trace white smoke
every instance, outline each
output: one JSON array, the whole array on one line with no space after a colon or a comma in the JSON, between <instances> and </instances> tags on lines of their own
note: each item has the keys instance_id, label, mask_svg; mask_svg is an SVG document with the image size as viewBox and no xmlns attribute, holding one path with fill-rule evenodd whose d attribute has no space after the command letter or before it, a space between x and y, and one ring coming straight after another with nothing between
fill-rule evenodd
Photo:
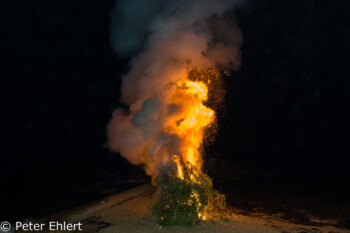
<instances>
[{"instance_id":1,"label":"white smoke","mask_svg":"<svg viewBox=\"0 0 350 233\"><path fill-rule=\"evenodd\" d=\"M230 64L234 69L240 66L240 47L242 40L240 31L232 19L232 9L242 1L236 0L178 0L174 1L158 0L147 1L135 0L123 0L117 2L112 14L111 34L111 43L119 56L127 56L138 52L138 55L131 60L131 70L123 76L122 91L122 102L129 106L129 112L119 108L113 113L113 117L108 127L108 144L111 150L118 152L129 161L134 164L144 164L147 175L157 175L159 166L167 164L172 155L180 154L181 139L164 131L172 116L181 110L181 106L169 104L169 99L174 90L174 83L187 74L188 68L205 68Z\"/></svg>"},{"instance_id":2,"label":"white smoke","mask_svg":"<svg viewBox=\"0 0 350 233\"><path fill-rule=\"evenodd\" d=\"M111 43L114 50L121 56L127 56L139 50L143 45L147 37L149 26L152 19L157 13L159 13L163 4L164 0L149 0L146 2L143 0L122 0L116 2L115 7L111 14Z\"/></svg>"}]
</instances>

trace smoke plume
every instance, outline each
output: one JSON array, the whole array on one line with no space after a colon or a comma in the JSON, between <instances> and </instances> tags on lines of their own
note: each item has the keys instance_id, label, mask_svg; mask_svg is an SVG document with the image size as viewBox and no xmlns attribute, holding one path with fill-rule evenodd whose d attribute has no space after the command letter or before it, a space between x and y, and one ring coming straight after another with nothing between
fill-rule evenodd
<instances>
[{"instance_id":1,"label":"smoke plume","mask_svg":"<svg viewBox=\"0 0 350 233\"><path fill-rule=\"evenodd\" d=\"M123 76L121 101L128 106L128 110L120 108L115 110L108 126L108 146L113 152L118 152L130 162L134 164L145 164L145 170L148 175L156 176L160 170L168 166L173 156L182 154L184 139L166 129L185 108L181 103L171 101L174 97L176 83L182 78L188 75L188 69L203 69L211 67L226 68L238 68L240 64L240 47L242 40L240 31L234 22L233 8L242 1L236 0L178 0L174 1L158 0L147 1L135 0L118 0L112 13L111 34L111 43L118 56L129 56L134 55L130 63L130 71Z\"/></svg>"}]
</instances>

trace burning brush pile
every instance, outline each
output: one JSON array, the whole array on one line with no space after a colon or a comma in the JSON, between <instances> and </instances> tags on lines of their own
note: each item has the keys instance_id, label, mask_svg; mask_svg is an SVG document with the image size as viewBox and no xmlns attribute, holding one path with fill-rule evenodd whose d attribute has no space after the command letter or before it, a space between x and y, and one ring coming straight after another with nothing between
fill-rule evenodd
<instances>
[{"instance_id":1,"label":"burning brush pile","mask_svg":"<svg viewBox=\"0 0 350 233\"><path fill-rule=\"evenodd\" d=\"M216 111L223 100L222 80L219 70L239 68L240 62L240 54L239 49L241 42L240 32L233 22L228 12L237 4L238 0L212 0L172 1L158 0L150 1L148 8L135 8L134 14L135 18L130 18L127 11L136 0L118 1L112 17L118 23L112 24L112 44L119 55L128 55L143 47L142 52L132 59L130 71L123 77L122 90L122 102L129 108L120 108L115 111L108 127L108 144L111 150L118 152L131 163L144 165L145 172L153 178L153 182L157 187L154 203L151 209L153 218L161 225L191 225L211 218L217 210L225 207L225 197L213 189L212 181L203 170L203 145L212 139L216 128ZM142 18L136 20L138 14Z\"/></svg>"},{"instance_id":2,"label":"burning brush pile","mask_svg":"<svg viewBox=\"0 0 350 233\"><path fill-rule=\"evenodd\" d=\"M179 80L176 89L172 98L172 104L179 105L185 100L186 104L180 114L178 114L168 126L166 130L171 134L176 134L183 142L184 146L179 155L173 155L170 162L161 170L159 176L155 178L154 183L159 186L155 198L155 202L151 210L153 216L158 223L162 225L189 225L200 222L200 220L207 220L214 211L225 207L225 196L213 190L213 185L211 179L203 172L202 167L203 163L200 149L203 145L204 135L208 140L215 130L215 112L206 106L208 95L208 85L213 84L217 86L221 84L218 73L213 69L206 69L201 72L195 71L189 71L188 79ZM216 93L217 98L215 102L218 104L222 99L222 93Z\"/></svg>"}]
</instances>

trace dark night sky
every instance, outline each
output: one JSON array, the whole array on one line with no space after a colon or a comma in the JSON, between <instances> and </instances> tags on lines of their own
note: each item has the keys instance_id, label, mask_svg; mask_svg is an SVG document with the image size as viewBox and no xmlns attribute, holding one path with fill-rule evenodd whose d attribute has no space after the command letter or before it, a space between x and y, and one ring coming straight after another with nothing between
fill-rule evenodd
<instances>
[{"instance_id":1,"label":"dark night sky","mask_svg":"<svg viewBox=\"0 0 350 233\"><path fill-rule=\"evenodd\" d=\"M291 186L299 188L310 187L320 190L333 189L338 194L346 192L349 172L350 66L349 58L350 46L350 22L347 18L350 2L345 0L333 1L322 0L290 1L256 0L248 3L237 11L237 19L243 33L244 41L242 48L242 68L231 76L224 79L227 92L225 109L219 118L220 130L216 140L208 149L207 164L209 175L230 184L237 180L253 180L252 187L259 182L272 183L280 187ZM1 70L0 88L2 112L1 179L8 188L1 191L0 200L7 204L1 208L1 214L10 212L15 216L24 216L26 206L19 211L13 203L19 200L21 204L31 202L31 198L41 199L43 205L57 205L66 198L56 195L52 201L48 196L53 195L49 190L62 190L68 187L84 187L103 181L101 173L111 173L122 179L145 179L140 169L133 167L118 155L112 154L103 146L106 141L105 130L113 110L119 103L120 74L127 70L128 60L119 59L111 49L109 42L109 15L115 0L99 1L95 0L51 1L25 1L20 5L14 1L0 1L1 27Z\"/></svg>"},{"instance_id":2,"label":"dark night sky","mask_svg":"<svg viewBox=\"0 0 350 233\"><path fill-rule=\"evenodd\" d=\"M73 172L78 169L81 175L87 175L98 166L100 159L105 159L102 154L106 154L102 147L104 140L104 132L111 110L117 102L119 80L116 75L118 71L118 64L108 44L108 11L114 4L100 6L96 1L88 4L57 1L50 2L44 1L27 1L25 6L19 8L16 4L12 3L3 6L9 20L6 25L5 36L6 44L3 48L6 57L5 66L6 78L1 79L1 93L6 105L5 118L6 152L11 164L9 168L10 172L16 167L16 177L23 178L18 174L26 174L24 179L30 179L30 174L38 175L49 173L54 177L47 176L47 180L60 180L60 176L64 176L63 171Z\"/></svg>"}]
</instances>

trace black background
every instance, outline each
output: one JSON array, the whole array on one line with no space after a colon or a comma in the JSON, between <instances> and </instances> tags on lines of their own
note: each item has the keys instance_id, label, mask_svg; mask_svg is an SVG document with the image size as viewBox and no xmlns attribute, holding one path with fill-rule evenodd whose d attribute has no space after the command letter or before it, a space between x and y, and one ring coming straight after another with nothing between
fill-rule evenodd
<instances>
[{"instance_id":1,"label":"black background","mask_svg":"<svg viewBox=\"0 0 350 233\"><path fill-rule=\"evenodd\" d=\"M227 93L224 111L219 114L220 129L215 142L207 148L206 167L217 188L228 195L228 199L234 204L240 202L279 202L312 209L317 213L318 208L300 204L301 200L313 199L316 206L326 206L328 211L342 216L350 213L348 196L349 156L349 137L350 40L349 1L304 0L290 1L257 0L248 2L237 10L237 20L243 33L244 41L242 48L242 68L224 80ZM1 170L0 219L14 219L41 216L77 205L111 192L104 189L118 191L148 180L140 167L132 166L118 155L110 153L104 146L106 141L105 130L113 111L119 104L121 74L127 71L128 59L118 58L111 48L109 41L109 14L114 5L113 0L99 1L95 0L51 1L16 1L0 1L1 27L1 76L0 80L1 116ZM130 180L134 182L121 183Z\"/></svg>"}]
</instances>

